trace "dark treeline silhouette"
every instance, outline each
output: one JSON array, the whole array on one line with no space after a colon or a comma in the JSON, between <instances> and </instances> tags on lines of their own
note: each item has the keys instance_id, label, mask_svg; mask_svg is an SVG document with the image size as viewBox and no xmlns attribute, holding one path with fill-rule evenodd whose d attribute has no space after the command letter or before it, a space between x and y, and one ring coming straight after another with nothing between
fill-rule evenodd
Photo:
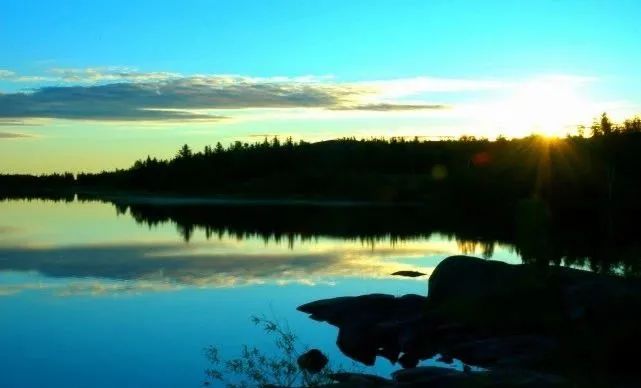
<instances>
[{"instance_id":1,"label":"dark treeline silhouette","mask_svg":"<svg viewBox=\"0 0 641 388\"><path fill-rule=\"evenodd\" d=\"M0 199L16 199L20 198L33 199L56 200L63 200L72 201L74 197L76 185L76 181L74 175L69 173L36 176L24 174L22 175L6 175L0 174Z\"/></svg>"},{"instance_id":2,"label":"dark treeline silhouette","mask_svg":"<svg viewBox=\"0 0 641 388\"><path fill-rule=\"evenodd\" d=\"M148 157L138 161L129 169L73 176L69 174L36 177L0 175L0 193L23 193L59 190L63 188L80 191L131 191L157 194L216 195L252 198L293 198L435 203L471 207L514 207L521 200L535 197L543 201L553 210L572 211L599 208L613 213L641 209L641 157L641 121L638 117L615 126L605 114L591 126L592 137L575 136L552 140L539 136L508 140L503 138L493 141L464 136L461 140L431 141L409 140L402 138L361 140L345 139L312 143L274 140L251 144L237 142L226 148L219 144L195 153L185 144L170 161Z\"/></svg>"},{"instance_id":3,"label":"dark treeline silhouette","mask_svg":"<svg viewBox=\"0 0 641 388\"><path fill-rule=\"evenodd\" d=\"M585 138L579 136L552 140L537 135L521 139L491 141L467 137L457 141L431 141L407 140L402 138L361 140L345 139L313 143L272 140L254 144L235 143L226 149L219 144L195 153L185 144L171 160L144 159L127 170L78 175L76 185L81 188L93 188L142 191L156 193L209 194L263 198L294 198L339 199L396 202L448 203L472 207L479 205L494 207L514 206L522 199L537 197L554 210L602 208L614 211L641 209L641 157L641 123L639 119L629 120L621 126L613 125L605 115L592 127L593 137Z\"/></svg>"}]
</instances>

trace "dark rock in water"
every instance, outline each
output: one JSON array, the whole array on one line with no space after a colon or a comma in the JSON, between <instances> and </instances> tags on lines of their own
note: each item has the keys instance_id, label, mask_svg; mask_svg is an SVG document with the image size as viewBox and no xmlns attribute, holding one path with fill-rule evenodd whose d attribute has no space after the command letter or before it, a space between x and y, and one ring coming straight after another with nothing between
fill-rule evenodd
<instances>
[{"instance_id":1,"label":"dark rock in water","mask_svg":"<svg viewBox=\"0 0 641 388\"><path fill-rule=\"evenodd\" d=\"M330 375L333 380L342 383L356 383L367 384L364 386L385 386L393 383L392 381L379 376L367 374L357 373L337 373Z\"/></svg>"},{"instance_id":2,"label":"dark rock in water","mask_svg":"<svg viewBox=\"0 0 641 388\"><path fill-rule=\"evenodd\" d=\"M398 360L399 364L404 368L415 368L418 364L420 360L419 359L419 358L414 355L410 355L409 353L404 353Z\"/></svg>"},{"instance_id":3,"label":"dark rock in water","mask_svg":"<svg viewBox=\"0 0 641 388\"><path fill-rule=\"evenodd\" d=\"M313 319L327 322L339 328L337 344L346 355L369 366L380 356L422 375L422 379L435 379L438 372L438 387L444 381L469 381L471 374L480 386L492 386L483 383L489 381L498 384L509 382L510 386L554 386L568 378L577 385L599 381L634 385L641 383L641 378L636 375L636 357L620 357L641 347L641 281L561 267L544 267L524 264L516 265L464 256L453 256L442 261L430 276L428 298L411 294L400 297L378 294L322 300L300 306L299 310L310 314ZM430 358L439 353L446 359L460 359L466 364L481 366L490 370L485 374L433 370L414 368L418 361Z\"/></svg>"},{"instance_id":4,"label":"dark rock in water","mask_svg":"<svg viewBox=\"0 0 641 388\"><path fill-rule=\"evenodd\" d=\"M549 388L554 387L564 387L568 385L567 380L556 376L523 370L501 369L492 371L480 372L463 372L453 369L427 366L401 370L393 373L393 379L399 386L420 387L520 387L536 388L543 387Z\"/></svg>"},{"instance_id":5,"label":"dark rock in water","mask_svg":"<svg viewBox=\"0 0 641 388\"><path fill-rule=\"evenodd\" d=\"M399 383L415 383L419 382L423 383L436 382L436 380L440 380L454 377L457 378L464 375L463 373L457 370L448 368L423 366L425 367L417 367L409 369L400 370L392 374L393 380Z\"/></svg>"},{"instance_id":6,"label":"dark rock in water","mask_svg":"<svg viewBox=\"0 0 641 388\"><path fill-rule=\"evenodd\" d=\"M521 388L552 388L569 386L566 380L554 376L527 371L513 370L504 370L484 372L463 372L448 368L430 367L418 367L394 372L392 380L373 375L357 373L339 373L329 376L337 383L321 386L336 388L367 388L371 387L388 388L412 388L427 387L456 388L477 387L486 388L504 387Z\"/></svg>"},{"instance_id":7,"label":"dark rock in water","mask_svg":"<svg viewBox=\"0 0 641 388\"><path fill-rule=\"evenodd\" d=\"M318 373L328 364L328 359L320 350L316 349L311 349L298 357L297 362L300 369L312 373Z\"/></svg>"},{"instance_id":8,"label":"dark rock in water","mask_svg":"<svg viewBox=\"0 0 641 388\"><path fill-rule=\"evenodd\" d=\"M353 359L367 365L373 365L377 356L382 356L393 362L397 362L403 342L414 342L412 338L403 340L403 336L407 336L412 331L406 329L411 325L411 321L416 321L424 314L427 298L416 295L406 295L399 298L389 295L373 294L355 297L342 297L314 302L298 307L299 311L311 314L311 318L320 321L325 321L339 328L337 344L341 351Z\"/></svg>"},{"instance_id":9,"label":"dark rock in water","mask_svg":"<svg viewBox=\"0 0 641 388\"><path fill-rule=\"evenodd\" d=\"M409 315L420 315L428 298L416 295L408 295L398 298L391 295L379 294L370 294L356 297L341 297L317 301L305 304L296 308L300 311L311 314L310 318L321 321L325 321L333 325L347 324L356 320L360 322L369 321L383 321L398 315L405 317Z\"/></svg>"},{"instance_id":10,"label":"dark rock in water","mask_svg":"<svg viewBox=\"0 0 641 388\"><path fill-rule=\"evenodd\" d=\"M416 277L425 276L426 274L421 272L415 271L410 271L404 270L402 271L398 271L391 274L391 275L407 277Z\"/></svg>"}]
</instances>

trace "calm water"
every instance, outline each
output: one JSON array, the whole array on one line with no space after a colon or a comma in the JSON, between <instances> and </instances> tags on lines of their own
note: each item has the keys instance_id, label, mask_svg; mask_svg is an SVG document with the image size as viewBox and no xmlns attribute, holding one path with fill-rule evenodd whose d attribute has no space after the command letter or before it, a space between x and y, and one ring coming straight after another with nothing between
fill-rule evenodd
<instances>
[{"instance_id":1,"label":"calm water","mask_svg":"<svg viewBox=\"0 0 641 388\"><path fill-rule=\"evenodd\" d=\"M398 235L382 227L359 236L358 229L342 230L342 224L325 220L324 224L298 231L284 218L306 219L305 209L290 209L281 216L236 209L244 214L240 224L213 206L172 207L169 211L161 206L131 208L100 202L63 202L11 200L0 203L0 387L26 387L201 386L207 365L202 348L215 343L225 356L236 356L243 342L270 350L270 338L250 323L249 316L262 314L288 322L304 343L325 350L332 360L349 364L335 349L335 328L312 321L294 307L321 298L378 292L394 294L426 293L426 279L401 279L389 275L397 270L416 270L428 273L445 257L457 253L492 254L491 258L520 263L519 257L507 246L482 244L436 233ZM385 360L374 366L375 372L388 373L393 369ZM212 213L210 226L197 220L199 215ZM281 228L271 233L260 226L273 223Z\"/></svg>"}]
</instances>

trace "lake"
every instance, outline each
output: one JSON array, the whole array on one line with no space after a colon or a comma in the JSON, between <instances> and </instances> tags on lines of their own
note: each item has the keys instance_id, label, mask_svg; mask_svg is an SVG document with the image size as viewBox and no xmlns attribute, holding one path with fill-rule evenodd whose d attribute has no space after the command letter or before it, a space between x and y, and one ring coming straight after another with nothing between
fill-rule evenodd
<instances>
[{"instance_id":1,"label":"lake","mask_svg":"<svg viewBox=\"0 0 641 388\"><path fill-rule=\"evenodd\" d=\"M237 356L243 343L273 351L272 339L249 321L252 315L262 315L288 324L304 344L324 350L333 362L350 365L335 347L336 328L315 322L295 310L297 306L317 299L371 293L407 294L427 292L427 278L399 278L390 274L403 269L429 273L444 257L463 253L516 263L522 262L517 249L509 244L463 230L459 235L450 228L436 229L414 209L338 205L232 204L185 202L168 202L70 199L66 201L24 200L1 200L0 204L0 387L64 386L71 387L155 386L159 387L202 386L208 364L203 351L208 345L216 345L225 357ZM395 369L382 359L370 372L386 374Z\"/></svg>"}]
</instances>

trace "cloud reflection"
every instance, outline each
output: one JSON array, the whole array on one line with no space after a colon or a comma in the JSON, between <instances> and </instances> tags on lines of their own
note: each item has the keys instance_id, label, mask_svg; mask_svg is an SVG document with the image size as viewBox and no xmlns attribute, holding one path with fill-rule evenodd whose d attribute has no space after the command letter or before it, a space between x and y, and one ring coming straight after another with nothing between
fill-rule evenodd
<instances>
[{"instance_id":1,"label":"cloud reflection","mask_svg":"<svg viewBox=\"0 0 641 388\"><path fill-rule=\"evenodd\" d=\"M219 245L210 242L194 244L151 244L97 245L54 247L10 247L0 248L0 271L35 272L51 279L67 280L48 283L10 285L0 285L0 295L14 294L21 291L38 289L53 290L57 295L104 294L175 290L184 287L232 287L256 284L330 284L338 279L351 277L372 278L391 277L391 273L400 270L419 270L429 273L432 268L424 268L397 260L427 255L431 252L424 246L412 245L376 248L354 245L316 244L303 250L239 249L224 243ZM430 253L446 255L443 251L436 249Z\"/></svg>"}]
</instances>

